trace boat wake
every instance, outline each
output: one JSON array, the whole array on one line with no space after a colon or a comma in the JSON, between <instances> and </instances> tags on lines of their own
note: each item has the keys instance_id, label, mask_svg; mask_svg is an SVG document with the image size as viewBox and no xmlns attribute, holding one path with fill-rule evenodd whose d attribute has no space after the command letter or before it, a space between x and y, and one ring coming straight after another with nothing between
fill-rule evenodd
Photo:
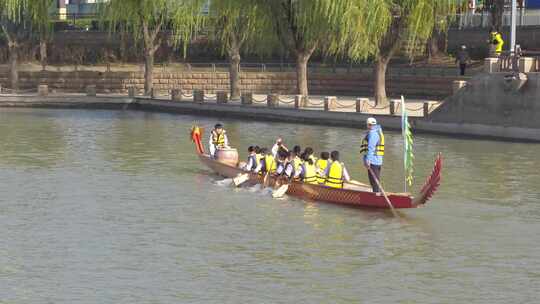
<instances>
[{"instance_id":1,"label":"boat wake","mask_svg":"<svg viewBox=\"0 0 540 304\"><path fill-rule=\"evenodd\" d=\"M232 185L233 183L233 179L231 178L224 178L226 179L219 180L215 180L214 183L218 186L224 187L228 187Z\"/></svg>"}]
</instances>

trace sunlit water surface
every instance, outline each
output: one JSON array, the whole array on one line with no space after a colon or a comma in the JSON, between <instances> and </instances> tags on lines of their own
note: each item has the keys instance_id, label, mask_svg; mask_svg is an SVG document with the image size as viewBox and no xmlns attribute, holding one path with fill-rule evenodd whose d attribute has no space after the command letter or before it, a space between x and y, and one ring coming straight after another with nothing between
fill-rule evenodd
<instances>
[{"instance_id":1,"label":"sunlit water surface","mask_svg":"<svg viewBox=\"0 0 540 304\"><path fill-rule=\"evenodd\" d=\"M402 211L397 219L387 212L354 209L287 198L275 201L267 191L256 187L236 189L200 165L188 136L192 123L198 123L209 129L217 119L123 111L30 110L1 110L0 120L0 303L530 303L537 302L540 294L540 145L449 138L427 135L415 135L415 184L412 190L417 190L430 170L436 153L441 151L445 157L443 184L435 197L424 208ZM338 149L354 178L367 181L359 162L358 152L363 130L303 125L224 120L231 141L245 155L244 148L251 144L270 145L276 136L284 136L287 143L313 147L316 151ZM399 133L386 132L387 140L383 182L388 191L403 191L402 144Z\"/></svg>"}]
</instances>

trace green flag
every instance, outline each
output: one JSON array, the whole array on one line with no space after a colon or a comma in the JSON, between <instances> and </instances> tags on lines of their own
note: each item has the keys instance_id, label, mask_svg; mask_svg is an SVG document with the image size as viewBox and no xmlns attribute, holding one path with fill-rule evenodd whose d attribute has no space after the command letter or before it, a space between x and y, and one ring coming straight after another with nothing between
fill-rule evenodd
<instances>
[{"instance_id":1,"label":"green flag","mask_svg":"<svg viewBox=\"0 0 540 304\"><path fill-rule=\"evenodd\" d=\"M405 180L407 185L411 186L413 181L413 162L414 158L413 151L413 140L412 133L410 125L408 121L408 117L404 98L405 97L401 96L402 102L402 132L404 140L404 164Z\"/></svg>"}]
</instances>

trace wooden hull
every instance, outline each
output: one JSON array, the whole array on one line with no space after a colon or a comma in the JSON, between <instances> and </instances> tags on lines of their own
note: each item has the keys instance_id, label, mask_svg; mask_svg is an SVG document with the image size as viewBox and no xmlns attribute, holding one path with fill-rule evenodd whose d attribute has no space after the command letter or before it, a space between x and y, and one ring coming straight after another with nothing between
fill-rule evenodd
<instances>
[{"instance_id":1,"label":"wooden hull","mask_svg":"<svg viewBox=\"0 0 540 304\"><path fill-rule=\"evenodd\" d=\"M378 196L372 192L368 192L343 189L337 189L324 186L305 184L301 182L292 182L289 187L286 193L291 196L309 200L345 205L361 207L378 208L389 208L383 196ZM203 164L219 175L230 178L234 178L239 174L247 173L238 168L221 163L214 160L207 155L199 154L199 158ZM395 209L406 208L413 208L418 206L413 203L413 197L406 195L389 194L388 196ZM247 184L252 185L262 183L262 177L254 173L250 173L250 178ZM276 180L270 180L270 185L274 184Z\"/></svg>"},{"instance_id":2,"label":"wooden hull","mask_svg":"<svg viewBox=\"0 0 540 304\"><path fill-rule=\"evenodd\" d=\"M370 191L343 189L337 189L324 186L307 184L300 182L292 182L288 188L286 194L303 199L319 201L324 202L351 206L388 209L389 207L383 196L380 196ZM420 192L416 197L406 194L386 193L394 208L398 209L409 208L414 208L425 204L434 194L440 185L442 169L442 155L438 154L432 173L427 179ZM202 131L199 127L194 126L191 131L191 137L195 145L200 161L216 173L224 177L233 178L246 172L234 166L218 162L204 153L204 148L201 142ZM249 173L249 180L245 182L248 185L263 184L263 177L257 174ZM275 185L277 180L271 178L268 185Z\"/></svg>"}]
</instances>

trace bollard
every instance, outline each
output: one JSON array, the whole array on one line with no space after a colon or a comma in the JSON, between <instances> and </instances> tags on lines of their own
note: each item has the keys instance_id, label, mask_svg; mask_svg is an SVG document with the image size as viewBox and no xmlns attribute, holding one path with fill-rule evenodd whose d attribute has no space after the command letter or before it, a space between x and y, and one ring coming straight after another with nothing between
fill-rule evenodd
<instances>
[{"instance_id":1,"label":"bollard","mask_svg":"<svg viewBox=\"0 0 540 304\"><path fill-rule=\"evenodd\" d=\"M520 57L519 60L518 64L519 70L521 73L525 73L536 72L536 66L535 61L536 59L532 57Z\"/></svg>"},{"instance_id":2,"label":"bollard","mask_svg":"<svg viewBox=\"0 0 540 304\"><path fill-rule=\"evenodd\" d=\"M242 93L241 98L241 104L244 105L252 105L253 101L253 93L249 92L245 92L247 93Z\"/></svg>"},{"instance_id":3,"label":"bollard","mask_svg":"<svg viewBox=\"0 0 540 304\"><path fill-rule=\"evenodd\" d=\"M277 94L270 94L268 95L267 96L267 106L270 108L274 108L278 107L279 101L279 95Z\"/></svg>"},{"instance_id":4,"label":"bollard","mask_svg":"<svg viewBox=\"0 0 540 304\"><path fill-rule=\"evenodd\" d=\"M393 101L390 101L389 107L390 115L395 115L395 101L391 100Z\"/></svg>"},{"instance_id":5,"label":"bollard","mask_svg":"<svg viewBox=\"0 0 540 304\"><path fill-rule=\"evenodd\" d=\"M468 81L458 80L454 80L452 84L452 93L455 94L462 88L466 86L467 82Z\"/></svg>"},{"instance_id":6,"label":"bollard","mask_svg":"<svg viewBox=\"0 0 540 304\"><path fill-rule=\"evenodd\" d=\"M294 104L294 108L297 109L302 108L304 106L303 103L303 96L301 95L295 95Z\"/></svg>"},{"instance_id":7,"label":"bollard","mask_svg":"<svg viewBox=\"0 0 540 304\"><path fill-rule=\"evenodd\" d=\"M491 73L500 72L500 65L499 58L493 57L491 58L485 58L484 61L484 72L487 73Z\"/></svg>"},{"instance_id":8,"label":"bollard","mask_svg":"<svg viewBox=\"0 0 540 304\"><path fill-rule=\"evenodd\" d=\"M194 90L193 93L193 101L196 103L200 103L200 104L204 103L204 96L205 94L204 90Z\"/></svg>"},{"instance_id":9,"label":"bollard","mask_svg":"<svg viewBox=\"0 0 540 304\"><path fill-rule=\"evenodd\" d=\"M133 98L136 96L136 88L132 86L133 87L128 87L128 97Z\"/></svg>"},{"instance_id":10,"label":"bollard","mask_svg":"<svg viewBox=\"0 0 540 304\"><path fill-rule=\"evenodd\" d=\"M329 111L335 108L337 100L337 97L333 96L326 96L324 99L324 111Z\"/></svg>"},{"instance_id":11,"label":"bollard","mask_svg":"<svg viewBox=\"0 0 540 304\"><path fill-rule=\"evenodd\" d=\"M88 85L86 88L86 92L87 96L94 97L97 95L96 90L96 86L94 85Z\"/></svg>"},{"instance_id":12,"label":"bollard","mask_svg":"<svg viewBox=\"0 0 540 304\"><path fill-rule=\"evenodd\" d=\"M47 96L48 94L48 85L38 85L38 96Z\"/></svg>"},{"instance_id":13,"label":"bollard","mask_svg":"<svg viewBox=\"0 0 540 304\"><path fill-rule=\"evenodd\" d=\"M217 94L217 103L220 104L226 104L228 101L228 93L224 91L218 91Z\"/></svg>"},{"instance_id":14,"label":"bollard","mask_svg":"<svg viewBox=\"0 0 540 304\"><path fill-rule=\"evenodd\" d=\"M356 101L356 111L357 113L361 113L362 105L362 98L357 98Z\"/></svg>"},{"instance_id":15,"label":"bollard","mask_svg":"<svg viewBox=\"0 0 540 304\"><path fill-rule=\"evenodd\" d=\"M182 90L180 89L173 89L171 92L171 99L172 101L176 101L181 102L182 100Z\"/></svg>"},{"instance_id":16,"label":"bollard","mask_svg":"<svg viewBox=\"0 0 540 304\"><path fill-rule=\"evenodd\" d=\"M430 106L429 102L424 102L423 105L423 117L425 117L425 118L429 116L429 106Z\"/></svg>"}]
</instances>

